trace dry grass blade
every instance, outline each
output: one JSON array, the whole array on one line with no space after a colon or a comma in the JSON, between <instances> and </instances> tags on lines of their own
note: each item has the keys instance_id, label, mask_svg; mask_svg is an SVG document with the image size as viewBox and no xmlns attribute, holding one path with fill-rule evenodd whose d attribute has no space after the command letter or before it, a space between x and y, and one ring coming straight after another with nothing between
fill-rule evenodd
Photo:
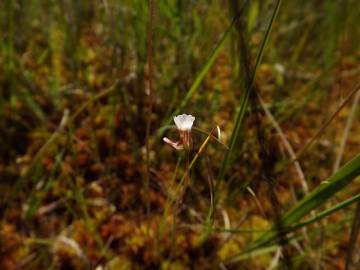
<instances>
[{"instance_id":1,"label":"dry grass blade","mask_svg":"<svg viewBox=\"0 0 360 270\"><path fill-rule=\"evenodd\" d=\"M29 167L25 173L21 177L18 182L14 185L11 192L10 191L7 197L6 195L6 200L3 202L7 203L16 195L18 190L21 189L22 186L25 180L30 178L34 171L37 165L46 151L57 139L64 131L69 121L69 110L65 108L63 115L63 116L58 127L55 131L49 138L36 154L33 159Z\"/></svg>"},{"instance_id":2,"label":"dry grass blade","mask_svg":"<svg viewBox=\"0 0 360 270\"><path fill-rule=\"evenodd\" d=\"M294 165L298 175L303 188L304 194L308 194L309 190L303 171L300 164L298 160L295 160L296 159L296 155L291 145L287 139L281 128L269 110L265 105L260 95L258 93L258 97L264 111L267 116L273 125L279 136L280 137L283 144L291 159L294 160ZM291 185L293 186L292 183L291 181Z\"/></svg>"},{"instance_id":3,"label":"dry grass blade","mask_svg":"<svg viewBox=\"0 0 360 270\"><path fill-rule=\"evenodd\" d=\"M208 213L208 219L212 221L210 222L213 222L214 209L213 190L213 184L214 180L213 175L210 164L210 161L208 157L207 156L206 162L207 160L208 174L208 180L210 195L210 205Z\"/></svg>"},{"instance_id":4,"label":"dry grass blade","mask_svg":"<svg viewBox=\"0 0 360 270\"><path fill-rule=\"evenodd\" d=\"M339 149L334 165L333 172L337 171L338 167L339 168L343 155L345 147L346 142L348 138L349 134L355 115L356 111L360 98L360 91L358 92L357 92L352 106L351 111L347 119L346 125L343 134L342 139L340 144Z\"/></svg>"},{"instance_id":5,"label":"dry grass blade","mask_svg":"<svg viewBox=\"0 0 360 270\"><path fill-rule=\"evenodd\" d=\"M28 176L28 174L30 174L33 168L37 163L43 155L44 153L48 148L58 137L65 129L69 121L69 110L67 109L65 109L63 113L63 116L57 129L56 130L50 137L47 141L37 153L34 158L33 161L24 177Z\"/></svg>"},{"instance_id":6,"label":"dry grass blade","mask_svg":"<svg viewBox=\"0 0 360 270\"><path fill-rule=\"evenodd\" d=\"M218 138L211 133L208 132L204 130L197 127L193 127L194 130L207 135L209 136L224 147L227 150L230 148L223 142Z\"/></svg>"},{"instance_id":7,"label":"dry grass blade","mask_svg":"<svg viewBox=\"0 0 360 270\"><path fill-rule=\"evenodd\" d=\"M197 152L190 163L188 170L185 174L189 173L189 171L193 166L204 150L210 140L213 136L214 135L212 135L215 129L214 129L209 133L208 137L207 137L199 148Z\"/></svg>"},{"instance_id":8,"label":"dry grass blade","mask_svg":"<svg viewBox=\"0 0 360 270\"><path fill-rule=\"evenodd\" d=\"M100 92L93 97L89 100L80 106L71 116L69 120L69 121L73 123L76 118L89 106L94 102L104 97L110 93L116 90L117 85L118 87L119 81L116 81L108 88L103 91Z\"/></svg>"},{"instance_id":9,"label":"dry grass blade","mask_svg":"<svg viewBox=\"0 0 360 270\"><path fill-rule=\"evenodd\" d=\"M265 212L261 204L254 191L249 187L246 188L249 193L251 194L255 201L257 206L258 207L260 211L262 216L265 217L266 217Z\"/></svg>"},{"instance_id":10,"label":"dry grass blade","mask_svg":"<svg viewBox=\"0 0 360 270\"><path fill-rule=\"evenodd\" d=\"M357 84L353 91L348 95L339 107L331 116L321 127L302 149L298 151L295 158L290 162L292 163L298 160L310 147L322 134L332 121L345 106L351 99L355 93L356 94L360 89L360 83L358 84Z\"/></svg>"}]
</instances>

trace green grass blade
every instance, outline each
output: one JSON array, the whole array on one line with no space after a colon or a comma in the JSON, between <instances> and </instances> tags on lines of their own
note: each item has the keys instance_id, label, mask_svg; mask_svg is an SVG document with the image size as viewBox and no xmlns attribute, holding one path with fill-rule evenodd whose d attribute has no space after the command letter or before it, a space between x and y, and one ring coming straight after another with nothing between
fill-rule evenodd
<instances>
[{"instance_id":1,"label":"green grass blade","mask_svg":"<svg viewBox=\"0 0 360 270\"><path fill-rule=\"evenodd\" d=\"M283 229L288 233L288 232L292 232L298 229L305 227L314 223L340 210L352 204L352 203L359 202L360 200L360 194L358 194L346 200L339 203L334 206L319 213L315 216L303 222L297 223L296 224L286 228ZM270 231L274 231L274 228L267 230L260 230L248 228L215 228L214 230L218 232L222 232L227 233L229 232L234 233L254 233L258 232L269 233Z\"/></svg>"},{"instance_id":2,"label":"green grass blade","mask_svg":"<svg viewBox=\"0 0 360 270\"><path fill-rule=\"evenodd\" d=\"M222 181L232 155L239 135L241 124L245 114L245 112L248 106L249 99L250 93L254 84L258 68L263 58L264 50L269 39L273 24L280 8L281 0L278 0L266 31L257 56L255 66L251 75L249 86L242 98L240 105L237 109L237 113L235 119L235 123L234 128L232 132L230 141L229 146L229 150L226 154L222 163L222 164L217 185Z\"/></svg>"},{"instance_id":3,"label":"green grass blade","mask_svg":"<svg viewBox=\"0 0 360 270\"><path fill-rule=\"evenodd\" d=\"M162 125L163 126L168 125L172 121L172 117L180 113L188 103L193 96L203 80L210 69L213 65L215 61L218 57L220 52L224 45L226 40L230 33L235 22L235 18L227 29L218 43L210 56L207 61L203 66L199 73L197 75L194 81L189 90L180 104L176 110ZM163 134L159 134L160 137Z\"/></svg>"},{"instance_id":4,"label":"green grass blade","mask_svg":"<svg viewBox=\"0 0 360 270\"><path fill-rule=\"evenodd\" d=\"M331 197L336 193L341 190L345 187L360 174L360 154L359 154L346 164L335 173L331 177L312 192L301 201L291 210L285 215L281 223L286 226L298 221L304 216L317 207L323 203Z\"/></svg>"},{"instance_id":5,"label":"green grass blade","mask_svg":"<svg viewBox=\"0 0 360 270\"><path fill-rule=\"evenodd\" d=\"M269 245L267 246L260 246L256 248L255 247L251 249L241 253L226 260L227 263L234 263L251 258L253 259L258 256L263 255L267 253L273 252L275 250L280 247L275 243L269 243ZM338 223L329 225L329 228L333 228L336 230L338 230L340 224L343 224L348 222L352 219L349 218L345 218ZM300 240L304 238L304 235L302 234L297 233L290 237L289 236L289 241L294 240ZM322 227L319 227L309 233L313 234L318 232L317 231ZM356 200L352 200L353 203ZM357 198L358 202L359 198Z\"/></svg>"},{"instance_id":6,"label":"green grass blade","mask_svg":"<svg viewBox=\"0 0 360 270\"><path fill-rule=\"evenodd\" d=\"M360 194L359 194L349 199L342 202L318 214L314 217L310 219L303 222L298 223L288 228L284 228L284 232L289 233L312 224L348 206L353 203L360 201ZM272 233L273 236L267 239L267 243L263 242L252 247L241 253L234 256L229 259L230 262L235 262L240 261L246 258L258 256L263 254L265 250L269 252L273 250L270 248L278 245L272 241L276 239L276 234L274 229L265 231L268 233ZM257 232L256 230L246 229L218 229L217 231L223 232L240 233L252 233Z\"/></svg>"},{"instance_id":7,"label":"green grass blade","mask_svg":"<svg viewBox=\"0 0 360 270\"><path fill-rule=\"evenodd\" d=\"M307 196L301 201L282 218L281 223L282 227L288 227L295 223L300 221L300 219L322 204L330 198L337 192L341 190L354 180L360 173L360 154L359 154L350 161L329 178L322 184ZM274 232L265 234L260 238L258 242L261 243L265 241L267 242L269 238L274 237Z\"/></svg>"},{"instance_id":8,"label":"green grass blade","mask_svg":"<svg viewBox=\"0 0 360 270\"><path fill-rule=\"evenodd\" d=\"M35 187L32 196L31 194L32 198L30 200L29 207L26 214L26 219L29 220L33 218L41 204L44 198L49 191L53 184L55 180L56 174L60 167L63 160L64 152L65 154L65 149L63 149L60 153L56 155L55 159L55 163L53 168L49 177L44 185L43 189L40 193L39 190L36 194L36 189Z\"/></svg>"},{"instance_id":9,"label":"green grass blade","mask_svg":"<svg viewBox=\"0 0 360 270\"><path fill-rule=\"evenodd\" d=\"M303 222L298 223L290 227L289 232L309 225L314 223L348 206L353 203L360 201L360 194L354 196L349 199L337 204L334 206L328 209L323 211L312 218Z\"/></svg>"},{"instance_id":10,"label":"green grass blade","mask_svg":"<svg viewBox=\"0 0 360 270\"><path fill-rule=\"evenodd\" d=\"M302 223L294 224L300 221L300 219L322 204L330 198L336 193L344 188L358 176L360 175L360 154L359 154L347 163L317 188L296 205L295 207L285 214L280 223L281 223L284 232L289 232L311 224L328 215L346 206L355 201L359 201L360 195L357 195L350 199L339 204L334 207L323 212L312 219L309 220ZM263 234L258 240L245 251L237 256L241 256L245 253L251 252L268 244L277 237L279 232L273 229L268 232ZM236 260L236 256L232 260Z\"/></svg>"}]
</instances>

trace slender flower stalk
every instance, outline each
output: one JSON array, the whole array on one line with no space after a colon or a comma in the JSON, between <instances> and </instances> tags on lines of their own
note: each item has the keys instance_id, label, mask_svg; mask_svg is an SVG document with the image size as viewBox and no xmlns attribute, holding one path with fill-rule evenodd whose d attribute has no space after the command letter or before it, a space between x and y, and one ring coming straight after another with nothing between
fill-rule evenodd
<instances>
[{"instance_id":1,"label":"slender flower stalk","mask_svg":"<svg viewBox=\"0 0 360 270\"><path fill-rule=\"evenodd\" d=\"M176 142L173 141L166 137L163 138L163 141L171 146L177 150L185 149L186 160L185 169L185 173L177 189L180 193L178 198L175 199L175 203L173 206L173 223L172 234L174 238L176 230L176 214L177 210L176 210L179 206L180 201L183 196L187 186L190 180L189 173L188 173L190 168L189 166L190 150L192 141L191 136L191 131L195 117L191 115L181 114L182 115L175 116L174 119L175 124L179 132L180 139ZM176 241L172 241L173 243L171 250L171 256L175 255L176 249ZM164 213L165 214L172 204L172 201L170 201L166 208Z\"/></svg>"}]
</instances>

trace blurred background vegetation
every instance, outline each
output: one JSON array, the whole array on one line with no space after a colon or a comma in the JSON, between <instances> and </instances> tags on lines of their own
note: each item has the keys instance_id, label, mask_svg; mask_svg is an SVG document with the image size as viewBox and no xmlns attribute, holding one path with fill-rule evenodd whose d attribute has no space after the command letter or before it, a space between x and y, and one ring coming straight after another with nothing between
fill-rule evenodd
<instances>
[{"instance_id":1,"label":"blurred background vegetation","mask_svg":"<svg viewBox=\"0 0 360 270\"><path fill-rule=\"evenodd\" d=\"M351 203L359 201L360 139L358 82L360 73L360 6L357 0L310 1L242 0L152 0L93 1L79 0L2 0L0 4L0 200L0 269L331 269L360 269L358 242L360 208ZM195 115L192 151L176 151L163 143L161 136L178 137L172 122L173 115L184 113ZM218 124L221 130L221 143L208 135Z\"/></svg>"}]
</instances>

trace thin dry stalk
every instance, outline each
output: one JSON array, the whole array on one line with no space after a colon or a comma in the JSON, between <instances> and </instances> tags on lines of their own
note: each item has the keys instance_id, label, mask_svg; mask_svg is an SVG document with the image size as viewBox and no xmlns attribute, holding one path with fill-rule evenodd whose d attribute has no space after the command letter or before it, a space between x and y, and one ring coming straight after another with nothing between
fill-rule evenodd
<instances>
[{"instance_id":1,"label":"thin dry stalk","mask_svg":"<svg viewBox=\"0 0 360 270\"><path fill-rule=\"evenodd\" d=\"M357 238L359 234L360 228L360 204L358 201L357 206L355 212L352 228L351 233L349 238L349 242L346 257L346 263L345 268L346 270L350 270L352 265L353 265L353 251L355 250Z\"/></svg>"},{"instance_id":2,"label":"thin dry stalk","mask_svg":"<svg viewBox=\"0 0 360 270\"><path fill-rule=\"evenodd\" d=\"M148 45L147 51L148 63L148 84L149 82L148 89L145 85L145 93L149 95L149 106L147 115L146 132L145 138L146 144L146 178L145 185L146 193L150 192L149 191L150 179L150 144L149 140L151 127L152 123L153 101L153 68L154 70L153 63L153 30L155 13L154 10L154 0L149 0L149 13L148 36L148 41L147 39ZM147 199L147 212L150 213L150 203Z\"/></svg>"},{"instance_id":3,"label":"thin dry stalk","mask_svg":"<svg viewBox=\"0 0 360 270\"><path fill-rule=\"evenodd\" d=\"M43 155L44 153L48 148L57 138L65 129L66 125L67 126L69 118L69 110L67 109L65 109L63 113L63 116L57 129L56 130L42 147L37 153L33 159L33 161L29 168L28 172L25 174L31 173L32 168L33 168Z\"/></svg>"},{"instance_id":4,"label":"thin dry stalk","mask_svg":"<svg viewBox=\"0 0 360 270\"><path fill-rule=\"evenodd\" d=\"M266 115L269 119L273 125L279 136L283 144L291 159L294 160L294 166L298 175L300 182L301 182L304 194L308 194L309 190L303 171L300 164L298 160L296 160L296 155L290 143L287 139L279 124L277 122L269 110L265 105L260 95L258 93L258 97L262 107L265 112ZM292 182L290 182L291 187L295 201L297 200Z\"/></svg>"},{"instance_id":5,"label":"thin dry stalk","mask_svg":"<svg viewBox=\"0 0 360 270\"><path fill-rule=\"evenodd\" d=\"M324 131L332 121L345 106L351 99L355 93L356 94L360 89L360 83L358 83L351 93L347 96L339 107L331 116L321 127L302 149L296 154L296 158L291 161L291 163L297 161L310 147L322 134Z\"/></svg>"},{"instance_id":6,"label":"thin dry stalk","mask_svg":"<svg viewBox=\"0 0 360 270\"><path fill-rule=\"evenodd\" d=\"M248 192L253 196L257 206L259 209L263 217L266 217L265 212L263 208L254 191L249 187L247 187Z\"/></svg>"},{"instance_id":7,"label":"thin dry stalk","mask_svg":"<svg viewBox=\"0 0 360 270\"><path fill-rule=\"evenodd\" d=\"M258 98L263 109L266 115L269 119L273 125L279 136L283 144L291 159L294 160L294 166L298 175L300 181L302 186L303 192L306 196L309 192L309 189L302 169L300 164L298 160L295 160L296 158L295 152L292 147L290 143L287 139L286 136L282 130L280 126L264 103L260 95L261 94L258 94ZM297 199L294 187L292 181L290 181L290 186L291 192L295 202L297 201ZM305 227L303 230L304 237L308 240L307 232ZM315 215L314 211L311 215ZM298 245L296 241L294 242Z\"/></svg>"},{"instance_id":8,"label":"thin dry stalk","mask_svg":"<svg viewBox=\"0 0 360 270\"><path fill-rule=\"evenodd\" d=\"M338 153L334 164L333 171L334 172L335 172L339 169L340 165L343 155L345 147L352 125L355 115L356 111L360 98L360 92L357 92L352 105L351 111L347 120L345 128L343 134Z\"/></svg>"}]
</instances>

